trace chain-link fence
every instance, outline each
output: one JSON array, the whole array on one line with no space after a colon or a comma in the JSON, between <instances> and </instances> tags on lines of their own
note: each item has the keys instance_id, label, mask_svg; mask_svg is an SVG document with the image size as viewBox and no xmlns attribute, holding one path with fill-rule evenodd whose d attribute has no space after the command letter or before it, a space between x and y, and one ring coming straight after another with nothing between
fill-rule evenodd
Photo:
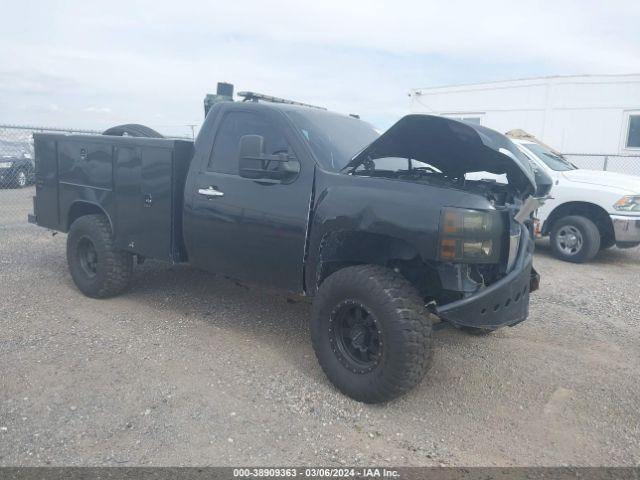
<instances>
[{"instance_id":1,"label":"chain-link fence","mask_svg":"<svg viewBox=\"0 0 640 480\"><path fill-rule=\"evenodd\" d=\"M34 195L35 171L33 139L33 134L40 132L56 132L74 134L96 134L100 132L90 130L34 127L9 125L0 125L0 230L11 225L26 224L27 214L31 213L32 207L31 197Z\"/></svg>"},{"instance_id":2,"label":"chain-link fence","mask_svg":"<svg viewBox=\"0 0 640 480\"><path fill-rule=\"evenodd\" d=\"M567 153L562 155L580 169L584 169L608 171L632 175L640 176L640 155L600 154L585 154Z\"/></svg>"}]
</instances>

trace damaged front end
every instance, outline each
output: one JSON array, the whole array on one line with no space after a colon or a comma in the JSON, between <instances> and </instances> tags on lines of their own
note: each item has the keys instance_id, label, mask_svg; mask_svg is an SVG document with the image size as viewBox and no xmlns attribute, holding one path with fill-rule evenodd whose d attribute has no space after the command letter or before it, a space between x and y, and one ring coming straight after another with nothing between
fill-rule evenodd
<instances>
[{"instance_id":1,"label":"damaged front end","mask_svg":"<svg viewBox=\"0 0 640 480\"><path fill-rule=\"evenodd\" d=\"M478 228L479 222L473 221L468 229L463 221L451 226L452 219L461 214L448 207L443 208L443 219L440 225L440 254L436 266L442 289L436 297L435 313L441 318L456 325L492 329L521 322L528 316L529 293L537 288L540 278L532 266L534 245L530 220L525 213L538 202L531 196L525 203L501 205L492 211L481 213L491 219L491 228ZM458 252L467 250L467 245L471 245L472 256L463 256ZM484 250L484 256L476 255L481 245ZM480 214L474 210L474 217Z\"/></svg>"},{"instance_id":2,"label":"damaged front end","mask_svg":"<svg viewBox=\"0 0 640 480\"><path fill-rule=\"evenodd\" d=\"M464 263L438 263L438 272L443 290L436 302L434 312L442 319L459 326L493 329L507 325L513 325L525 320L528 314L529 294L538 288L539 276L532 265L534 246L534 240L527 227L514 221L509 231L509 243L503 250L503 257L497 264L483 265Z\"/></svg>"},{"instance_id":3,"label":"damaged front end","mask_svg":"<svg viewBox=\"0 0 640 480\"><path fill-rule=\"evenodd\" d=\"M532 232L532 214L552 187L551 179L542 172L533 170L529 162L506 136L484 127L430 115L410 115L402 119L355 157L344 169L352 175L389 178L463 191L480 197L477 209L458 205L442 197L438 234L437 253L427 262L437 273L439 285L424 296L434 307L434 311L440 318L456 325L491 329L520 322L527 317L530 292L538 287L539 277L532 266L534 244Z\"/></svg>"},{"instance_id":4,"label":"damaged front end","mask_svg":"<svg viewBox=\"0 0 640 480\"><path fill-rule=\"evenodd\" d=\"M464 224L458 229L450 227L451 209L444 207L441 225L440 256L437 267L442 289L436 303L435 312L439 317L456 325L489 329L516 324L526 319L528 314L529 294L539 287L539 276L532 265L534 246L532 230L531 214L541 202L531 195L526 201L499 206L489 215L493 220L493 228L478 232L464 228ZM486 256L479 259L471 257L453 258L452 246L453 240L450 232L459 235L463 248L467 244L475 245L472 251L477 250L477 246L492 242L498 243L492 257Z\"/></svg>"}]
</instances>

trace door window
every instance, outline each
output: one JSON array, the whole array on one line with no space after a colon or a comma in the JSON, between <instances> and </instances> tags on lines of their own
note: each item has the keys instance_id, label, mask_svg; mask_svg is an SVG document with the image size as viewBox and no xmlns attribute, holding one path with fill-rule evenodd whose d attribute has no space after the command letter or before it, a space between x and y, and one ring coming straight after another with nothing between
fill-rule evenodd
<instances>
[{"instance_id":1,"label":"door window","mask_svg":"<svg viewBox=\"0 0 640 480\"><path fill-rule=\"evenodd\" d=\"M626 148L631 148L633 149L640 148L640 111L639 113L628 114L628 124L626 140Z\"/></svg>"},{"instance_id":2,"label":"door window","mask_svg":"<svg viewBox=\"0 0 640 480\"><path fill-rule=\"evenodd\" d=\"M208 166L208 170L221 173L238 175L238 155L240 138L245 135L261 135L264 139L263 149L265 154L293 153L284 136L274 125L270 123L262 116L257 113L236 111L227 113L223 118L215 140Z\"/></svg>"}]
</instances>

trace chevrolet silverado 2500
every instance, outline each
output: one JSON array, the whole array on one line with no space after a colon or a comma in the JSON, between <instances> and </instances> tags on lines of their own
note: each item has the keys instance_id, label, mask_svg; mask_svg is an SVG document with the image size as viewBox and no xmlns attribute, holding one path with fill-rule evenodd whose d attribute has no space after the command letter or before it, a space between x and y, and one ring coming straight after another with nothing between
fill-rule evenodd
<instances>
[{"instance_id":1,"label":"chevrolet silverado 2500","mask_svg":"<svg viewBox=\"0 0 640 480\"><path fill-rule=\"evenodd\" d=\"M531 213L551 183L536 177L527 160L508 138L484 127L428 115L407 115L380 136L370 124L357 118L254 94L245 94L245 102L221 101L211 106L196 141L128 136L35 134L36 192L32 222L55 231L67 232L67 258L72 279L83 294L100 299L124 292L131 278L135 260L147 258L181 262L244 281L294 292L312 298L312 341L319 363L332 383L345 394L363 402L382 402L403 394L419 382L430 365L432 321L437 317L461 329L482 333L521 322L528 316L529 293L537 287L539 278L532 266L533 246ZM484 171L505 175L509 183L465 179L467 172Z\"/></svg>"}]
</instances>

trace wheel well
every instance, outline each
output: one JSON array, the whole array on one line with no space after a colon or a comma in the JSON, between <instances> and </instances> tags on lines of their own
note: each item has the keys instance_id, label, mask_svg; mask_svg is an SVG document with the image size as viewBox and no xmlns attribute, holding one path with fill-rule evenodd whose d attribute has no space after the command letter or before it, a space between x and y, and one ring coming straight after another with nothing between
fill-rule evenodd
<instances>
[{"instance_id":1,"label":"wheel well","mask_svg":"<svg viewBox=\"0 0 640 480\"><path fill-rule=\"evenodd\" d=\"M545 235L550 234L556 221L568 215L578 215L586 217L595 223L600 233L601 239L601 244L606 245L615 242L615 236L611 219L608 213L601 207L595 204L587 202L567 202L555 208L549 216L545 223L542 234Z\"/></svg>"},{"instance_id":2,"label":"wheel well","mask_svg":"<svg viewBox=\"0 0 640 480\"><path fill-rule=\"evenodd\" d=\"M427 295L430 288L439 284L439 278L435 268L423 262L416 248L404 240L385 235L367 232L353 231L340 231L328 234L323 238L320 246L319 263L317 270L316 287L319 287L328 276L343 268L361 264L373 264L395 269L411 282L422 294Z\"/></svg>"},{"instance_id":3,"label":"wheel well","mask_svg":"<svg viewBox=\"0 0 640 480\"><path fill-rule=\"evenodd\" d=\"M109 222L113 232L113 226L110 218L103 209L99 206L89 202L79 201L73 203L69 210L66 227L68 231L74 221L83 216L88 215L97 214L101 214L105 216Z\"/></svg>"}]
</instances>

